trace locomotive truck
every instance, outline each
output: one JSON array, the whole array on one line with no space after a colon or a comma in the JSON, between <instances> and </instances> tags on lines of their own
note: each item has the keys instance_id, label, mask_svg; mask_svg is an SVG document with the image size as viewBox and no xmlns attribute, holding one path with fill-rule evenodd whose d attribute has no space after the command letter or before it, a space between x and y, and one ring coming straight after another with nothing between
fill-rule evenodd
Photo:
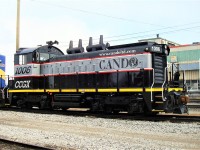
<instances>
[{"instance_id":1,"label":"locomotive truck","mask_svg":"<svg viewBox=\"0 0 200 150\"><path fill-rule=\"evenodd\" d=\"M169 46L165 44L159 44L152 42L145 42L125 44L110 46L110 44L104 44L102 35L98 44L93 44L92 38L89 39L89 44L86 48L86 53L82 44L82 40L79 40L78 47L73 47L73 41L71 41L66 55L58 48L52 45L58 42L49 41L46 45L33 48L20 48L14 55L14 79L9 78L7 86L2 89L3 99L1 100L3 104L13 106L31 108L34 106L44 109L48 108L53 109L61 109L65 110L69 108L88 108L92 111L97 111L109 113L117 113L121 111L125 111L131 114L137 113L156 114L160 112L173 113L187 113L187 103L189 99L184 81L184 73L183 75L183 82L179 80L180 73L172 71L169 74L169 70L173 70L174 64L167 64L167 57L170 52Z\"/></svg>"}]
</instances>

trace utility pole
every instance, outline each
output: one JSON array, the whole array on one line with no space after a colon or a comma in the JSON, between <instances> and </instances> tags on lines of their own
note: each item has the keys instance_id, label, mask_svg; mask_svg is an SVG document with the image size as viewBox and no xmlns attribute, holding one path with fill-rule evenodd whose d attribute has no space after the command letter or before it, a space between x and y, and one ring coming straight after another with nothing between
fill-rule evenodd
<instances>
[{"instance_id":1,"label":"utility pole","mask_svg":"<svg viewBox=\"0 0 200 150\"><path fill-rule=\"evenodd\" d=\"M17 15L16 28L16 50L17 52L19 48L19 44L20 32L20 0L17 0Z\"/></svg>"}]
</instances>

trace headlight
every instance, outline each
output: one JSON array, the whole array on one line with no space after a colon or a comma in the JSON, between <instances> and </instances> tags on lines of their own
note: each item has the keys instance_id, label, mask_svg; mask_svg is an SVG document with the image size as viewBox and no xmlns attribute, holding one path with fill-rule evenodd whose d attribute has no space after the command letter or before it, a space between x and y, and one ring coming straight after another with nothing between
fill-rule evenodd
<instances>
[{"instance_id":1,"label":"headlight","mask_svg":"<svg viewBox=\"0 0 200 150\"><path fill-rule=\"evenodd\" d=\"M169 55L169 52L166 48L165 50L165 54L168 55Z\"/></svg>"},{"instance_id":2,"label":"headlight","mask_svg":"<svg viewBox=\"0 0 200 150\"><path fill-rule=\"evenodd\" d=\"M169 49L167 45L164 45L164 53L167 55L169 55Z\"/></svg>"},{"instance_id":3,"label":"headlight","mask_svg":"<svg viewBox=\"0 0 200 150\"><path fill-rule=\"evenodd\" d=\"M147 52L149 51L149 48L147 47L143 50Z\"/></svg>"}]
</instances>

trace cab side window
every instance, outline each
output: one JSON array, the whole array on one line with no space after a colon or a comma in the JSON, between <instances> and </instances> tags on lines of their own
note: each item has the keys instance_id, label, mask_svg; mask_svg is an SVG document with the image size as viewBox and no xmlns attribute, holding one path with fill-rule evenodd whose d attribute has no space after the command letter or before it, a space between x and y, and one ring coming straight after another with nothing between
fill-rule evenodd
<instances>
[{"instance_id":1,"label":"cab side window","mask_svg":"<svg viewBox=\"0 0 200 150\"><path fill-rule=\"evenodd\" d=\"M27 64L27 55L19 55L19 65L22 65Z\"/></svg>"},{"instance_id":2,"label":"cab side window","mask_svg":"<svg viewBox=\"0 0 200 150\"><path fill-rule=\"evenodd\" d=\"M32 54L31 53L27 53L29 54L19 55L18 59L19 57L19 65L25 65L29 63L32 63Z\"/></svg>"},{"instance_id":3,"label":"cab side window","mask_svg":"<svg viewBox=\"0 0 200 150\"><path fill-rule=\"evenodd\" d=\"M40 62L44 62L48 60L50 55L48 54L50 53L40 53Z\"/></svg>"}]
</instances>

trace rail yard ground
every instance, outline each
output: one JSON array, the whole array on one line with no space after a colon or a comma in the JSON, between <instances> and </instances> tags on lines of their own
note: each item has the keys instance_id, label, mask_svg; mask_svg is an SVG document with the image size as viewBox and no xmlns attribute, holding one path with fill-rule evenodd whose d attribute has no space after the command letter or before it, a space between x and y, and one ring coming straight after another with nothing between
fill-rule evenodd
<instances>
[{"instance_id":1,"label":"rail yard ground","mask_svg":"<svg viewBox=\"0 0 200 150\"><path fill-rule=\"evenodd\" d=\"M53 149L117 149L187 149L200 149L200 122L178 122L174 123L167 120L163 121L132 120L122 119L102 118L100 117L72 115L62 115L47 113L36 113L0 110L0 137L6 139L23 143L31 144ZM190 114L200 115L200 112L196 111L190 111Z\"/></svg>"}]
</instances>

